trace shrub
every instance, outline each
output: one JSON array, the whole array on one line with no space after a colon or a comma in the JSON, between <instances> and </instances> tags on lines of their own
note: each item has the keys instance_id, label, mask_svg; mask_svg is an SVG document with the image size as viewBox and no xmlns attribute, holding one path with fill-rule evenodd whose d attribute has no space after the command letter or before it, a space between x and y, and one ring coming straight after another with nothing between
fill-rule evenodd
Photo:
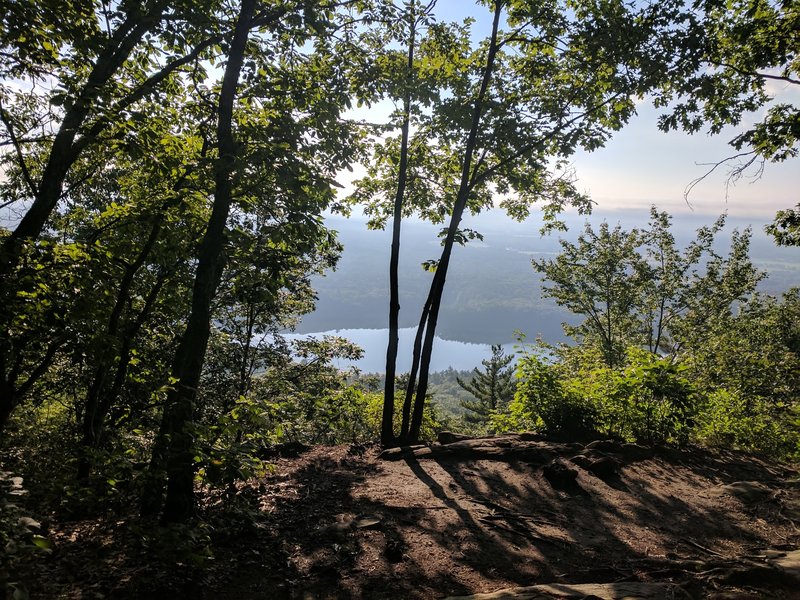
<instances>
[{"instance_id":1,"label":"shrub","mask_svg":"<svg viewBox=\"0 0 800 600\"><path fill-rule=\"evenodd\" d=\"M556 365L549 364L535 354L527 354L518 361L516 374L518 381L515 396L509 405L508 410L497 412L492 416L492 426L498 431L528 429L539 430L566 435L581 436L593 431L596 418L594 407L581 396L564 384L562 373Z\"/></svg>"},{"instance_id":2,"label":"shrub","mask_svg":"<svg viewBox=\"0 0 800 600\"><path fill-rule=\"evenodd\" d=\"M574 394L584 397L593 408L598 431L608 436L651 444L668 443L684 443L688 441L696 405L699 396L685 375L686 368L649 352L630 347L627 352L628 365L618 369L598 367L574 374L565 385Z\"/></svg>"},{"instance_id":3,"label":"shrub","mask_svg":"<svg viewBox=\"0 0 800 600\"><path fill-rule=\"evenodd\" d=\"M746 450L757 451L777 456L797 455L800 450L800 438L797 415L787 415L783 410L779 410L770 402L762 398L744 398L742 394L721 389L709 394L698 413L695 434L698 441L712 446L733 447Z\"/></svg>"}]
</instances>

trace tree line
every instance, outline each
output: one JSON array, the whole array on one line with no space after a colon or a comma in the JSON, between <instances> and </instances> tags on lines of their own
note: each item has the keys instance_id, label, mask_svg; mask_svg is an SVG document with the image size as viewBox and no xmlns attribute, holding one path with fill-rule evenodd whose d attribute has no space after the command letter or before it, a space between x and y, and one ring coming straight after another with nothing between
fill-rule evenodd
<instances>
[{"instance_id":1,"label":"tree line","mask_svg":"<svg viewBox=\"0 0 800 600\"><path fill-rule=\"evenodd\" d=\"M0 0L0 143L3 149L0 200L4 217L0 253L0 436L54 409L63 423L62 436L80 486L103 480L121 451L137 456L127 467L144 513L179 522L193 516L196 477L230 469L222 479L245 475L261 431L319 441L359 436L369 398L336 375L332 360L358 351L340 340L317 340L290 347L278 334L314 305L310 277L334 265L340 248L324 221L324 211L364 206L375 227L392 226L388 319L390 331L380 423L380 440L386 446L416 442L437 422L427 401L430 359L453 247L481 236L461 226L462 216L500 203L516 219L541 210L549 227L558 228L558 212L570 205L588 212L592 201L577 189L568 162L575 150L599 148L634 115L636 102L645 97L665 109L660 127L717 133L763 107L761 118L731 141L742 168L797 156L798 109L790 103L772 102L771 81L797 86L797 6L763 0L687 3L677 0L648 5L572 0L568 2L485 1L475 6L476 21L487 24L488 36L476 42L476 24L442 21L436 2L347 0L193 0L102 3ZM441 256L425 265L433 272L429 294L420 311L411 373L396 387L399 240L403 218L415 213L443 226ZM623 359L626 325L618 323L597 334L610 368ZM797 210L780 213L772 228L779 243L797 243ZM337 195L337 174L360 163L368 170L347 199ZM353 109L388 101L396 109L384 124L351 117ZM658 353L676 339L670 327L655 328L648 343ZM648 319L663 324L673 306L666 304ZM647 292L652 300L676 282L663 281ZM614 317L625 321L623 304Z\"/></svg>"}]
</instances>

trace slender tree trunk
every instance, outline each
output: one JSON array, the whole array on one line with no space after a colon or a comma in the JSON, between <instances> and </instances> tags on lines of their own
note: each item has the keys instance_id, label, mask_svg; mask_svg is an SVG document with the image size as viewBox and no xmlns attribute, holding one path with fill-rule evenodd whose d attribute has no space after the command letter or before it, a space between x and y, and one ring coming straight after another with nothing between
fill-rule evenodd
<instances>
[{"instance_id":1,"label":"slender tree trunk","mask_svg":"<svg viewBox=\"0 0 800 600\"><path fill-rule=\"evenodd\" d=\"M123 310L130 297L130 293L136 274L143 265L150 254L161 232L163 215L156 215L148 237L134 261L127 265L118 290L116 299L109 318L105 333L108 339L113 341L114 352L109 352L107 356L99 356L100 363L96 369L86 396L82 427L82 449L78 464L77 480L83 482L88 480L91 468L91 450L96 447L107 411L100 411L100 399L114 359L119 358L116 351L121 342L119 333Z\"/></svg>"},{"instance_id":2,"label":"slender tree trunk","mask_svg":"<svg viewBox=\"0 0 800 600\"><path fill-rule=\"evenodd\" d=\"M409 379L405 393L404 403L402 411L402 420L400 440L401 445L409 443L409 434L411 415L411 411L414 393L416 389L416 381L419 370L424 334L430 306L430 293L425 302L415 337L412 354L412 363L409 375Z\"/></svg>"},{"instance_id":3,"label":"slender tree trunk","mask_svg":"<svg viewBox=\"0 0 800 600\"><path fill-rule=\"evenodd\" d=\"M494 15L492 33L479 94L475 101L470 131L466 143L459 190L451 217L441 257L437 267L436 276L431 284L430 303L425 329L425 334L421 357L419 379L417 387L413 412L409 433L409 442L415 442L419 439L426 396L431 356L443 291L456 234L467 203L471 187L472 164L478 132L484 107L483 103L493 72L498 47L497 38L503 1L496 0L494 6Z\"/></svg>"},{"instance_id":4,"label":"slender tree trunk","mask_svg":"<svg viewBox=\"0 0 800 600\"><path fill-rule=\"evenodd\" d=\"M6 382L2 382L0 385L0 437L3 433L16 404L14 394L14 387Z\"/></svg>"},{"instance_id":5,"label":"slender tree trunk","mask_svg":"<svg viewBox=\"0 0 800 600\"><path fill-rule=\"evenodd\" d=\"M167 457L167 491L163 514L164 522L186 522L194 513L194 470L193 466L195 401L210 331L211 303L219 283L224 265L223 253L226 224L232 201L232 179L235 163L236 148L232 126L234 102L248 37L257 0L242 0L220 92L218 112L217 135L218 156L216 165L214 203L206 232L200 246L191 307L187 328L176 354L174 377L179 381L168 396L164 415L171 435Z\"/></svg>"},{"instance_id":6,"label":"slender tree trunk","mask_svg":"<svg viewBox=\"0 0 800 600\"><path fill-rule=\"evenodd\" d=\"M407 179L409 131L410 127L411 97L415 43L416 25L415 16L412 11L410 23L410 32L407 61L406 88L403 109L403 120L401 130L401 143L398 176L398 182L393 210L392 235L390 266L389 338L386 358L384 400L381 430L381 444L386 447L397 445L393 429L396 365L399 341L399 267L400 239L403 203Z\"/></svg>"}]
</instances>

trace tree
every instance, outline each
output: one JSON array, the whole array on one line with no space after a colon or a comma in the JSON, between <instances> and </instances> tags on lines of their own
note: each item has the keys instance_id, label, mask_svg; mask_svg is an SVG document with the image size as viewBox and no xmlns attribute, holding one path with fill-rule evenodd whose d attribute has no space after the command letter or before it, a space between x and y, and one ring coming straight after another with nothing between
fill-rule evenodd
<instances>
[{"instance_id":1,"label":"tree","mask_svg":"<svg viewBox=\"0 0 800 600\"><path fill-rule=\"evenodd\" d=\"M481 361L485 370L481 372L475 367L472 378L468 383L457 377L457 384L473 395L477 401L461 401L459 405L471 412L464 416L468 422L486 425L492 412L505 406L510 402L514 395L515 384L513 378L513 369L507 368L513 359L513 355L505 355L500 345L492 345L492 358Z\"/></svg>"},{"instance_id":2,"label":"tree","mask_svg":"<svg viewBox=\"0 0 800 600\"><path fill-rule=\"evenodd\" d=\"M71 2L43 2L32 5L3 1L4 25L0 41L4 59L3 76L30 83L0 88L0 120L3 124L2 142L15 150L1 157L8 178L2 184L3 209L23 212L12 231L4 231L0 243L0 371L4 376L0 391L0 429L64 344L53 343L64 336L44 333L53 326L50 316L39 322L46 346L39 349L35 362L28 356L42 343L31 343L34 319L27 318L35 302L53 309L41 292L49 287L35 266L52 241L49 228L63 200L79 201L88 181L108 164L108 158L131 142L131 131L144 132L152 123L148 118L148 100L161 91L165 101L180 85L182 73L197 62L202 53L219 40L212 31L214 19L205 18L213 6L199 7L155 0L147 3L122 3L113 9ZM82 252L79 241L62 247L60 263L68 249L76 259ZM63 295L79 286L65 284Z\"/></svg>"},{"instance_id":3,"label":"tree","mask_svg":"<svg viewBox=\"0 0 800 600\"><path fill-rule=\"evenodd\" d=\"M565 332L584 344L597 346L608 368L624 366L628 346L644 347L652 353L676 357L687 347L697 347L711 335L717 323L729 316L735 304L748 298L764 275L755 268L749 258L750 231L732 233L730 250L727 257L720 256L714 249L715 236L725 224L721 216L712 227L700 227L695 238L684 250L679 249L670 230L671 216L652 207L648 229L626 232L619 225L612 230L604 221L597 234L588 223L575 244L562 240L562 252L554 259L533 260L533 265L547 280L542 293L586 319L577 326L564 325Z\"/></svg>"},{"instance_id":4,"label":"tree","mask_svg":"<svg viewBox=\"0 0 800 600\"><path fill-rule=\"evenodd\" d=\"M391 123L384 128L400 127L399 138L389 137L374 144L374 159L368 167L366 176L358 181L349 202L362 205L370 218L369 227L385 227L387 219L391 218L392 241L389 268L389 327L386 360L381 442L385 446L393 446L396 440L393 427L400 305L399 272L401 229L403 217L416 211L439 222L444 212L434 211L437 175L441 169L431 157L435 152L428 144L422 111L437 101L447 79L447 69L435 68L450 59L447 55L450 45L463 43L463 30L433 22L434 0L425 3L414 0L398 8L393 3L379 7L383 15L384 27L366 36L367 47L374 52L370 67L357 77L369 74L378 79L366 88L377 87L373 95L387 97L398 106ZM402 410L401 438L407 436L410 420L410 396ZM405 46L404 53L393 49L390 43L395 40ZM423 129L412 134L412 125Z\"/></svg>"},{"instance_id":5,"label":"tree","mask_svg":"<svg viewBox=\"0 0 800 600\"><path fill-rule=\"evenodd\" d=\"M191 311L172 366L172 387L167 396L162 421L151 462L150 481L144 500L144 512L155 513L161 502L161 485L166 471L167 489L162 518L168 521L185 521L193 512L194 434L198 390L209 337L214 300L227 269L242 296L235 300L254 307L267 299L277 306L276 295L292 287L293 270L333 245L321 215L333 200L333 179L336 172L349 165L356 150L357 128L341 121L340 112L349 104L348 81L343 77L340 50L326 33L335 26L337 16L333 6L311 6L287 2L256 13L257 0L244 0L237 14L222 83L216 101L216 155L214 161L214 197L208 222L197 255ZM260 239L261 248L253 246L247 261L232 260L240 243L245 246ZM267 315L253 327L266 327L274 315ZM257 30L256 43L248 42L252 30ZM234 274L232 269L253 271Z\"/></svg>"},{"instance_id":6,"label":"tree","mask_svg":"<svg viewBox=\"0 0 800 600\"><path fill-rule=\"evenodd\" d=\"M737 153L718 162L711 171L724 164L732 165L729 181L737 181L753 164L757 165L755 175L759 175L766 161L780 162L798 156L800 135L800 107L786 94L780 95L779 89L797 90L800 85L800 38L796 35L800 24L800 10L796 2L764 0L704 0L693 4L684 17L685 26L676 32L674 49L680 57L679 66L652 96L657 107L669 107L668 112L660 117L659 127L666 131L680 128L691 133L705 129L712 134L718 134L727 126L740 127L740 132L728 142Z\"/></svg>"},{"instance_id":7,"label":"tree","mask_svg":"<svg viewBox=\"0 0 800 600\"><path fill-rule=\"evenodd\" d=\"M800 204L794 209L787 209L779 211L776 215L774 222L766 227L766 231L774 238L777 245L782 246L800 246Z\"/></svg>"},{"instance_id":8,"label":"tree","mask_svg":"<svg viewBox=\"0 0 800 600\"><path fill-rule=\"evenodd\" d=\"M14 19L6 32L25 31L14 37L4 34L0 42L11 59L9 73L15 77L55 78L54 92L47 98L19 93L12 97L18 104L11 109L0 109L6 135L16 152L16 167L20 170L24 184L22 197L14 198L14 203L28 197L33 201L10 235L4 238L0 250L0 275L5 293L13 296L15 289L11 277L21 258L25 245L37 239L62 196L65 179L85 149L103 139L103 135L116 121L140 101L156 92L171 75L196 59L203 50L219 39L211 37L201 41L187 51L186 44L196 41L190 31L181 32L179 26L197 17L184 6L169 10L167 0L153 0L146 3L123 3L115 10L98 10L97 14L71 2L67 3L67 11L78 17L75 26L63 26L62 3L43 2L30 9L20 9L15 2L3 2L2 12ZM61 107L61 115L37 181L27 163L23 147L28 131L20 132L17 127L21 122L8 111L17 108L27 111L26 102L32 99L41 106L46 103ZM157 48L149 35L162 36L169 60L162 65L156 60ZM153 72L143 72L139 65L157 65ZM0 96L0 104L5 104L9 94L5 87ZM46 115L33 121L35 127L52 115ZM28 51L37 44L46 51ZM168 14L170 25L162 29ZM23 24L35 24L31 32Z\"/></svg>"},{"instance_id":9,"label":"tree","mask_svg":"<svg viewBox=\"0 0 800 600\"><path fill-rule=\"evenodd\" d=\"M475 234L459 228L466 207L476 212L492 204L496 193L504 197L503 205L515 218L527 215L533 202L542 201L545 218L551 221L567 203L588 209L589 201L574 188L563 160L579 147L592 150L602 145L613 130L620 129L634 111L633 98L654 86L669 68L661 59L675 11L673 5L644 8L637 12L618 3L600 5L579 3L570 9L558 4L532 6L498 0L489 3L493 15L491 35L478 50L459 53L455 68L460 75L450 96L432 108L430 137L453 158L441 162L451 168L458 183L445 194L449 221L440 258L430 264L436 270L421 315L414 346L411 379L406 395L415 395L414 409L406 441L416 441L427 391L429 365L447 272L455 242L463 243ZM511 31L501 32L503 16Z\"/></svg>"},{"instance_id":10,"label":"tree","mask_svg":"<svg viewBox=\"0 0 800 600\"><path fill-rule=\"evenodd\" d=\"M198 261L192 293L192 302L186 330L176 353L173 370L175 385L167 398L161 431L170 436L166 461L168 477L167 493L163 518L168 522L185 521L193 514L194 504L193 438L191 428L195 410L194 400L199 382L210 331L211 305L223 270L222 253L225 237L225 228L233 198L233 185L232 180L237 152L233 129L233 117L234 103L247 42L258 0L242 0L237 18L219 97L217 112L217 158L215 166L214 197L212 212L198 252Z\"/></svg>"},{"instance_id":11,"label":"tree","mask_svg":"<svg viewBox=\"0 0 800 600\"><path fill-rule=\"evenodd\" d=\"M547 283L543 286L543 295L554 298L558 304L587 319L578 326L562 325L566 334L583 342L596 342L607 365L614 368L623 362L626 347L636 336L641 328L639 309L648 269L645 260L637 251L643 242L641 232L635 229L628 233L618 225L612 230L604 221L596 234L588 223L575 244L561 239L562 252L554 259L544 259L531 261L535 270L544 274Z\"/></svg>"}]
</instances>

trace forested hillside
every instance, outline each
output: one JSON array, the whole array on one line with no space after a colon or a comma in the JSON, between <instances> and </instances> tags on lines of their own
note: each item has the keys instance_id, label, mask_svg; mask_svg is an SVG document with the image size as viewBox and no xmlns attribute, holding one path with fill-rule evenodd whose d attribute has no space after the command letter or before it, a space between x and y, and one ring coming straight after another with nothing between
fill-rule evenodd
<instances>
[{"instance_id":1,"label":"forested hillside","mask_svg":"<svg viewBox=\"0 0 800 600\"><path fill-rule=\"evenodd\" d=\"M512 505L536 498L572 504L575 514L605 524L625 562L591 574L613 582L668 577L670 589L707 590L748 584L755 558L781 591L797 580L790 553L798 547L792 462L799 453L800 299L790 276L770 288L754 255L752 230L724 229L725 217L678 228L656 205L637 227L608 221L575 226L571 237L547 239L549 253L486 237L480 217L498 208L520 223L533 216L543 232L563 232L565 212L587 215L595 205L571 168L574 156L599 150L649 102L662 114L652 128L698 135L731 134L730 155L708 169L729 168L731 182L798 157L798 6L769 0L631 2L482 0L462 19L445 0L112 0L0 1L0 589L8 597L371 597L432 597L536 578L547 583L577 583L587 562L542 547L594 543L562 522L536 521L559 531L535 535ZM339 371L335 362L362 352L346 340L284 338L315 306L317 291L333 281L319 305L371 320L380 303L388 329L383 379ZM484 340L481 324L499 311L505 319L491 327L529 329L532 310L538 319L515 368L500 347L471 373L456 378L457 402L435 403L453 382L430 372L437 335ZM681 473L680 494L696 485L723 496L734 520L770 519L763 528L705 529L719 541L718 565L690 565L673 552L711 503L673 504L665 467ZM794 252L800 244L800 205L780 211L766 229L773 242ZM660 569L633 540L674 513L684 515L651 546L671 561ZM371 279L322 277L340 260L343 242L363 246L360 265L341 263L344 276L358 269ZM331 216L365 215L362 235L336 235ZM399 327L415 327L408 372L399 371ZM384 229L386 254L374 253L367 239ZM491 546L498 529L527 541ZM453 584L454 563L467 564L466 584ZM769 267L793 275L791 257ZM407 228L411 219L431 224L432 232ZM411 506L410 489L431 502Z\"/></svg>"},{"instance_id":2,"label":"forested hillside","mask_svg":"<svg viewBox=\"0 0 800 600\"><path fill-rule=\"evenodd\" d=\"M441 338L466 342L488 344L513 342L515 330L523 331L530 339L540 336L552 343L565 340L560 322L575 320L570 312L542 294L542 276L531 268L531 259L552 256L560 250L559 239L575 240L587 220L596 225L604 220L630 228L647 226L647 210L607 212L600 205L587 217L571 214L562 216L570 230L543 236L539 233L540 224L534 218L518 224L495 210L472 218L472 226L484 235L484 242L473 242L458 250L443 300L444 310L437 330ZM312 280L318 297L314 311L302 317L296 331L310 333L339 329L386 328L385 298L389 285L383 271L389 255L389 236L387 231L365 231L362 220L331 217L326 220L335 231L344 248L336 268ZM760 290L776 296L800 284L800 262L795 248L779 247L763 230L766 219L730 218L715 240L715 250L724 253L732 231L753 227L750 254L754 263L768 274L759 284ZM423 302L431 276L420 266L438 251L436 228L421 222L409 222L404 225L404 252L400 266L400 327L414 327L417 316L412 309ZM695 229L713 222L716 216L675 214L674 234L681 245L689 242Z\"/></svg>"}]
</instances>

